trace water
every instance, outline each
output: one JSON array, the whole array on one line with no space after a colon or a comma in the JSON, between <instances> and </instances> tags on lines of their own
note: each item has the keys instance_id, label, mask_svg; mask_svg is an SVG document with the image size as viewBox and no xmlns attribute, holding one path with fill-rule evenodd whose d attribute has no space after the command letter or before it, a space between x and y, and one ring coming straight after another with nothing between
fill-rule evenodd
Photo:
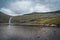
<instances>
[{"instance_id":1,"label":"water","mask_svg":"<svg viewBox=\"0 0 60 40\"><path fill-rule=\"evenodd\" d=\"M12 26L11 21L13 17L10 17L9 19L9 23L8 27L10 28L11 24Z\"/></svg>"},{"instance_id":2,"label":"water","mask_svg":"<svg viewBox=\"0 0 60 40\"><path fill-rule=\"evenodd\" d=\"M60 28L56 27L46 27L34 26L35 27L31 26L10 26L10 30L8 26L9 25L3 25L3 23L0 27L0 40L60 40Z\"/></svg>"}]
</instances>

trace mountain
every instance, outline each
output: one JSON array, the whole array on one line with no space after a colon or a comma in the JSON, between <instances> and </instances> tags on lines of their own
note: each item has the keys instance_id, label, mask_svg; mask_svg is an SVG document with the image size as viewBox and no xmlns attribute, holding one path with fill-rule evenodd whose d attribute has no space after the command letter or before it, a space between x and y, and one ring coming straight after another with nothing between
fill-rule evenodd
<instances>
[{"instance_id":1,"label":"mountain","mask_svg":"<svg viewBox=\"0 0 60 40\"><path fill-rule=\"evenodd\" d=\"M2 12L0 12L0 23L8 23L8 21L10 16L5 14Z\"/></svg>"},{"instance_id":2,"label":"mountain","mask_svg":"<svg viewBox=\"0 0 60 40\"><path fill-rule=\"evenodd\" d=\"M11 22L14 23L27 24L60 24L60 11L55 11L51 12L40 12L42 13L38 12L34 12L32 13L19 16L17 16L13 17Z\"/></svg>"},{"instance_id":3,"label":"mountain","mask_svg":"<svg viewBox=\"0 0 60 40\"><path fill-rule=\"evenodd\" d=\"M11 20L11 23L15 23L24 24L60 24L60 11L54 11L52 12L33 12L28 14L17 16L13 16ZM0 12L0 23L8 23L9 21L10 16L5 14L2 12Z\"/></svg>"}]
</instances>

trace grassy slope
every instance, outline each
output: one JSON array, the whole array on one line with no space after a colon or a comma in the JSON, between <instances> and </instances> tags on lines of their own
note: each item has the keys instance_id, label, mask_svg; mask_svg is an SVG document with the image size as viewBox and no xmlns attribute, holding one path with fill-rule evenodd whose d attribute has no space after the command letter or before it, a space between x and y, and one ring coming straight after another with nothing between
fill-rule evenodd
<instances>
[{"instance_id":1,"label":"grassy slope","mask_svg":"<svg viewBox=\"0 0 60 40\"><path fill-rule=\"evenodd\" d=\"M54 24L52 23L56 24L60 23L60 12L59 11L57 12L53 12L43 13L39 13L35 12L31 14L25 14L27 15L13 17L13 22L18 23L23 23L27 24L25 23L30 24Z\"/></svg>"},{"instance_id":2,"label":"grassy slope","mask_svg":"<svg viewBox=\"0 0 60 40\"><path fill-rule=\"evenodd\" d=\"M1 12L0 13L0 23L8 23L9 17L9 16Z\"/></svg>"},{"instance_id":3,"label":"grassy slope","mask_svg":"<svg viewBox=\"0 0 60 40\"><path fill-rule=\"evenodd\" d=\"M60 23L60 18L40 18L42 19L38 19L32 22L29 23L38 24L56 24Z\"/></svg>"},{"instance_id":4,"label":"grassy slope","mask_svg":"<svg viewBox=\"0 0 60 40\"><path fill-rule=\"evenodd\" d=\"M60 11L55 12L57 11L53 12L49 12L43 13L34 12L30 14L26 14L21 16L17 16L13 17L11 22L15 23L19 23L32 24L54 24L52 23L56 24L60 23ZM11 17L1 12L0 13L0 23L7 23L9 21L9 17Z\"/></svg>"}]
</instances>

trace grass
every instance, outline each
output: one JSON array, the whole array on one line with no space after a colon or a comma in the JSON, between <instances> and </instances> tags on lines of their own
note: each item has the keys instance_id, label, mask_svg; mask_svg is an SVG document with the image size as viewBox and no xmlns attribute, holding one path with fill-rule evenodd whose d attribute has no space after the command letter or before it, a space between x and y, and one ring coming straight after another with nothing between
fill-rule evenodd
<instances>
[{"instance_id":1,"label":"grass","mask_svg":"<svg viewBox=\"0 0 60 40\"><path fill-rule=\"evenodd\" d=\"M36 20L31 22L31 21L27 23L38 24L56 24L60 23L60 18L40 18L42 19L38 19Z\"/></svg>"}]
</instances>

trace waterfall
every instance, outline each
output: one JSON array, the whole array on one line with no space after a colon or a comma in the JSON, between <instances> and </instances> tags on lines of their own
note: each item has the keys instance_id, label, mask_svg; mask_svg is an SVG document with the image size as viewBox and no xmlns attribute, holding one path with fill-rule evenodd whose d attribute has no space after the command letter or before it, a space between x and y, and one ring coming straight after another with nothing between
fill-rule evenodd
<instances>
[{"instance_id":1,"label":"waterfall","mask_svg":"<svg viewBox=\"0 0 60 40\"><path fill-rule=\"evenodd\" d=\"M12 17L10 17L9 20L9 27L8 25L9 29L12 24L11 23Z\"/></svg>"},{"instance_id":2,"label":"waterfall","mask_svg":"<svg viewBox=\"0 0 60 40\"><path fill-rule=\"evenodd\" d=\"M9 24L11 24L11 21L12 17L10 17L9 20Z\"/></svg>"}]
</instances>

